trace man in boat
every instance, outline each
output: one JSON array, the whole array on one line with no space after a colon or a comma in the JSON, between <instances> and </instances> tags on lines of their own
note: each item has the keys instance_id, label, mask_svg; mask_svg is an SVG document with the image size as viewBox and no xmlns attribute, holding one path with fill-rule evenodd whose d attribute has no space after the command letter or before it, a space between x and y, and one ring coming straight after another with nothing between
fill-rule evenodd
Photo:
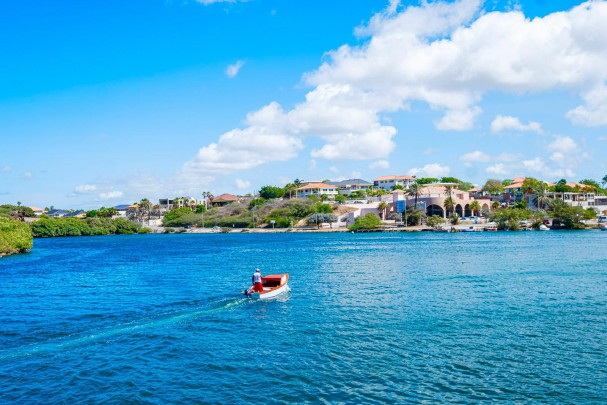
<instances>
[{"instance_id":1,"label":"man in boat","mask_svg":"<svg viewBox=\"0 0 607 405\"><path fill-rule=\"evenodd\" d=\"M253 286L252 291L255 292L263 292L262 276L258 267L252 277Z\"/></svg>"}]
</instances>

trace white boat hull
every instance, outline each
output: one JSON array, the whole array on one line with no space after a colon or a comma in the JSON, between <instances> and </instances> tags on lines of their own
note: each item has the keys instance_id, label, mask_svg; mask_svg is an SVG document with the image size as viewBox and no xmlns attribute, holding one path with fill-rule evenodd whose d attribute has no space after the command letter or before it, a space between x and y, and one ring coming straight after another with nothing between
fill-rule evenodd
<instances>
[{"instance_id":1,"label":"white boat hull","mask_svg":"<svg viewBox=\"0 0 607 405\"><path fill-rule=\"evenodd\" d=\"M279 288L266 292L263 293L255 292L250 295L251 298L256 299L260 299L260 300L272 298L277 296L290 290L290 289L287 283L285 285Z\"/></svg>"}]
</instances>

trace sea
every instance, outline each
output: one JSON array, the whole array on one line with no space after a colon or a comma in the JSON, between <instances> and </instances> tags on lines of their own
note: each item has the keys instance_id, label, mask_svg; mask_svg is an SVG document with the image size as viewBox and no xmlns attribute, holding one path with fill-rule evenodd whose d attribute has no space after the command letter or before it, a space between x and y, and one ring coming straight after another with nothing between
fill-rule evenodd
<instances>
[{"instance_id":1,"label":"sea","mask_svg":"<svg viewBox=\"0 0 607 405\"><path fill-rule=\"evenodd\" d=\"M0 258L0 404L56 403L213 403L222 404L275 403L567 403L607 403L607 233L596 231L551 231L547 232L445 233L312 233L135 235L36 239L32 253ZM289 273L291 291L270 301L255 301L242 295L256 267L264 274Z\"/></svg>"}]
</instances>

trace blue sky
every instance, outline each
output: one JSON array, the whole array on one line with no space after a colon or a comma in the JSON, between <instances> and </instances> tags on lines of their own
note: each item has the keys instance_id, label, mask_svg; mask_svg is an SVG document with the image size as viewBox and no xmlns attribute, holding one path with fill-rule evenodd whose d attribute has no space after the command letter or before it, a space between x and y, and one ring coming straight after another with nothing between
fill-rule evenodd
<instances>
[{"instance_id":1,"label":"blue sky","mask_svg":"<svg viewBox=\"0 0 607 405\"><path fill-rule=\"evenodd\" d=\"M245 194L267 184L282 185L294 179L341 179L360 177L369 180L382 175L453 176L481 185L487 178L539 177L546 180L602 178L607 172L607 1L442 1L310 0L186 1L148 0L144 1L17 1L0 3L0 202L71 208L87 208L133 202L145 197L200 196L202 192Z\"/></svg>"}]
</instances>

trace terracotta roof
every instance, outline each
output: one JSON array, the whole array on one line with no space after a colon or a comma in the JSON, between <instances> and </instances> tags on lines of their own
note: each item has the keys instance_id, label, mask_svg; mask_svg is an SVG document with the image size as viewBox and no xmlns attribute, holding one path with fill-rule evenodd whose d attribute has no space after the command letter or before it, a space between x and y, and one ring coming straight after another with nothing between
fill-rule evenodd
<instances>
[{"instance_id":1,"label":"terracotta roof","mask_svg":"<svg viewBox=\"0 0 607 405\"><path fill-rule=\"evenodd\" d=\"M405 175L389 175L385 176L382 176L375 179L373 180L376 181L397 180L414 180L415 178L411 176Z\"/></svg>"},{"instance_id":2,"label":"terracotta roof","mask_svg":"<svg viewBox=\"0 0 607 405\"><path fill-rule=\"evenodd\" d=\"M324 183L310 183L296 189L297 190L301 191L311 189L333 189L337 188L335 186Z\"/></svg>"},{"instance_id":3,"label":"terracotta roof","mask_svg":"<svg viewBox=\"0 0 607 405\"><path fill-rule=\"evenodd\" d=\"M225 193L213 198L212 201L213 202L230 202L239 201L239 198L235 196L228 193Z\"/></svg>"},{"instance_id":4,"label":"terracotta roof","mask_svg":"<svg viewBox=\"0 0 607 405\"><path fill-rule=\"evenodd\" d=\"M45 210L43 209L38 207L32 206L28 207L33 210L35 212L39 211L42 212Z\"/></svg>"}]
</instances>

